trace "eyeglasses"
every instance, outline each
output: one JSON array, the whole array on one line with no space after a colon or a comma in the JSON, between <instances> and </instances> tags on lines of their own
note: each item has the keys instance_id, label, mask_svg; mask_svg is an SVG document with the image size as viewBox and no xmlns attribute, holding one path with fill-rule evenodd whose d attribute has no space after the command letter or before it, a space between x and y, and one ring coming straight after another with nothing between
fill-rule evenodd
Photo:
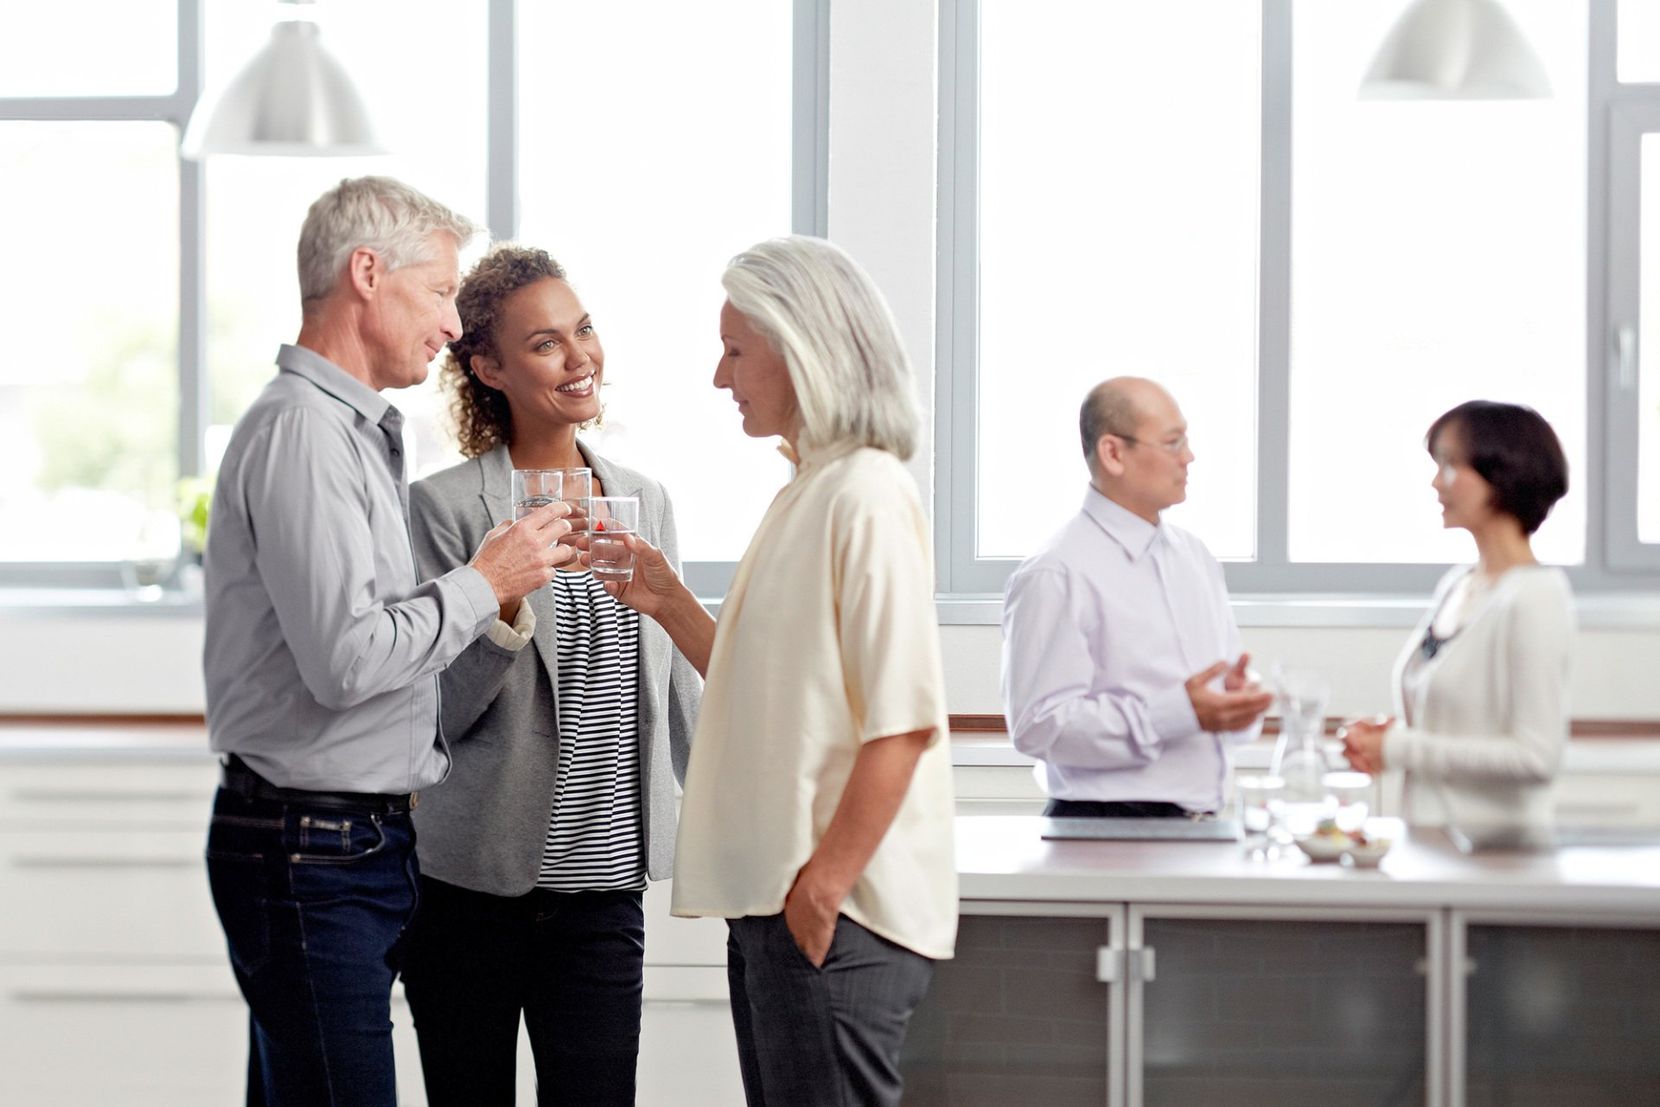
<instances>
[{"instance_id":1,"label":"eyeglasses","mask_svg":"<svg viewBox=\"0 0 1660 1107\"><path fill-rule=\"evenodd\" d=\"M1173 455L1180 455L1188 449L1189 441L1187 435L1183 434L1172 440L1161 442L1150 442L1138 439L1132 436L1119 434L1110 435L1132 445L1147 445L1161 449Z\"/></svg>"}]
</instances>

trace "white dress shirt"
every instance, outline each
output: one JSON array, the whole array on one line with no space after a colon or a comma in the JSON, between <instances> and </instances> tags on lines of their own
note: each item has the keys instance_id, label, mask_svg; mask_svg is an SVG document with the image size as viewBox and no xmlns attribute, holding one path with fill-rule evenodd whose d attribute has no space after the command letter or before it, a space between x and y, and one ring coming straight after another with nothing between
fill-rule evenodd
<instances>
[{"instance_id":1,"label":"white dress shirt","mask_svg":"<svg viewBox=\"0 0 1660 1107\"><path fill-rule=\"evenodd\" d=\"M1220 566L1196 536L1164 522L1153 525L1089 487L1081 512L1010 576L1004 606L1003 696L1010 734L1016 748L1039 760L1038 775L1050 796L1067 800L1173 802L1196 812L1221 808L1227 767L1223 743L1255 739L1261 722L1243 731L1219 734L1201 730L1184 684L1190 677L1220 661L1234 662L1242 650Z\"/></svg>"}]
</instances>

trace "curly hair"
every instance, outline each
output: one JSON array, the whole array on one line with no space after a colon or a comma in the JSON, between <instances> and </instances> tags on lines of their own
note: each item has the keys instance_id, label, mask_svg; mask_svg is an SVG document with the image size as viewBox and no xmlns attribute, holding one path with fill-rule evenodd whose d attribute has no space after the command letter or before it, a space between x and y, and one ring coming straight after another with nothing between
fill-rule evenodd
<instances>
[{"instance_id":1,"label":"curly hair","mask_svg":"<svg viewBox=\"0 0 1660 1107\"><path fill-rule=\"evenodd\" d=\"M512 418L506 395L477 378L470 365L473 355L497 357L496 328L503 303L513 292L545 279L566 279L565 269L544 250L501 242L490 249L474 266L459 287L456 304L463 330L462 336L450 342L440 371L443 385L451 394L451 410L462 455L471 459L485 453L498 444L512 442Z\"/></svg>"}]
</instances>

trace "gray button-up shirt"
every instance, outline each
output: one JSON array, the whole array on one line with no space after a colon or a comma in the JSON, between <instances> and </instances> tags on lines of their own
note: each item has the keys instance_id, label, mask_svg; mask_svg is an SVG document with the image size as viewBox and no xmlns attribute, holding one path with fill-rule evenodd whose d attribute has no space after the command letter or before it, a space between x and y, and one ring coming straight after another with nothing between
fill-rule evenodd
<instances>
[{"instance_id":1,"label":"gray button-up shirt","mask_svg":"<svg viewBox=\"0 0 1660 1107\"><path fill-rule=\"evenodd\" d=\"M208 727L213 750L237 754L274 785L315 790L404 793L438 783L450 762L439 731L437 674L498 618L497 598L481 573L466 565L421 585L410 543L400 412L376 392L312 350L284 344L277 357L278 373L238 423L218 471L206 553L206 633L204 657Z\"/></svg>"}]
</instances>

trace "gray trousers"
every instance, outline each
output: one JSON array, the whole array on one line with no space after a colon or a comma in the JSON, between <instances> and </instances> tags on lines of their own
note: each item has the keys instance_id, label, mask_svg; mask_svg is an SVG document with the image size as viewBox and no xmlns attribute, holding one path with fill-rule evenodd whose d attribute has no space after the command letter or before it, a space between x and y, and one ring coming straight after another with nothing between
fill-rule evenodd
<instances>
[{"instance_id":1,"label":"gray trousers","mask_svg":"<svg viewBox=\"0 0 1660 1107\"><path fill-rule=\"evenodd\" d=\"M898 1061L909 1018L926 991L934 968L930 960L878 936L844 916L839 917L830 951L822 968L815 968L800 950L780 915L729 919L728 978L741 1070L748 1107L897 1107L902 1092Z\"/></svg>"}]
</instances>

